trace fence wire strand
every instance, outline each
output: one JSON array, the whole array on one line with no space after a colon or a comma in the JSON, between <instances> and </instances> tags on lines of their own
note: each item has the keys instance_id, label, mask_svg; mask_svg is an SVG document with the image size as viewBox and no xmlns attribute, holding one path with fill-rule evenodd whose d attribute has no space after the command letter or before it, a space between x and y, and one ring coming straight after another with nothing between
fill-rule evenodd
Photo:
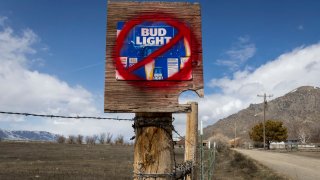
<instances>
[{"instance_id":1,"label":"fence wire strand","mask_svg":"<svg viewBox=\"0 0 320 180\"><path fill-rule=\"evenodd\" d=\"M12 115L27 116L39 117L50 118L55 118L72 119L89 119L104 120L108 120L125 121L134 121L134 118L127 118L109 117L89 116L68 116L60 115L44 114L26 113L16 112L0 111L0 114ZM174 133L176 133L180 138L184 140L191 145L194 146L194 144L193 144L187 140L173 127L172 129ZM174 117L173 120L174 122Z\"/></svg>"},{"instance_id":2,"label":"fence wire strand","mask_svg":"<svg viewBox=\"0 0 320 180\"><path fill-rule=\"evenodd\" d=\"M134 119L133 118L129 119L129 118L108 117L90 116L69 116L59 115L41 114L28 113L12 112L0 111L0 114L14 115L27 116L41 117L48 118L56 118L73 119L90 119L105 120L109 120L126 121L134 121Z\"/></svg>"}]
</instances>

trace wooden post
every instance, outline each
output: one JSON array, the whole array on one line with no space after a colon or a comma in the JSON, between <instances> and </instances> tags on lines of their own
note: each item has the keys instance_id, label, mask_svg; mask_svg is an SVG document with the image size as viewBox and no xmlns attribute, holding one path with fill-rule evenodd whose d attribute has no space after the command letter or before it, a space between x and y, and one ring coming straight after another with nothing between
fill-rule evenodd
<instances>
[{"instance_id":1,"label":"wooden post","mask_svg":"<svg viewBox=\"0 0 320 180\"><path fill-rule=\"evenodd\" d=\"M172 175L175 164L174 159L173 145L172 136L172 113L136 113L134 126L135 130L136 138L134 148L134 179L137 180L143 179L144 180L155 179L155 178L160 180L165 179L173 179Z\"/></svg>"},{"instance_id":2,"label":"wooden post","mask_svg":"<svg viewBox=\"0 0 320 180\"><path fill-rule=\"evenodd\" d=\"M198 158L197 154L198 154L197 150L198 140L198 103L196 102L190 102L187 104L191 104L191 112L187 114L186 134L185 139L185 161L190 160L192 160L194 165L193 170L191 174L187 176L187 180L196 180L198 175Z\"/></svg>"}]
</instances>

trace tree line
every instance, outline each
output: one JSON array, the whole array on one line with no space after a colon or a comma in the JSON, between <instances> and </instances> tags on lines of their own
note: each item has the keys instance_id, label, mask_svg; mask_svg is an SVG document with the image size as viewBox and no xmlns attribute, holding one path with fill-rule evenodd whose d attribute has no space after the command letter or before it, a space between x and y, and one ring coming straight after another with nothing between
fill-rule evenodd
<instances>
[{"instance_id":1,"label":"tree line","mask_svg":"<svg viewBox=\"0 0 320 180\"><path fill-rule=\"evenodd\" d=\"M56 138L56 142L60 144L87 144L91 145L100 144L106 144L125 145L130 145L130 143L126 142L125 143L124 137L123 135L119 135L113 139L113 135L110 133L100 133L102 134L96 135L96 134L91 136L75 135L70 135L66 137L67 136L62 135L58 135Z\"/></svg>"}]
</instances>

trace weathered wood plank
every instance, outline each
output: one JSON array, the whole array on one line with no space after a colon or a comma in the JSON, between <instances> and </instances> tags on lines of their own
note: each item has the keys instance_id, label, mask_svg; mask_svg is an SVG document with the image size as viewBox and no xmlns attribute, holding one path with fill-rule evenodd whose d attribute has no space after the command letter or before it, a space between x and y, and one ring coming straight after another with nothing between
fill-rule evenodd
<instances>
[{"instance_id":1,"label":"weathered wood plank","mask_svg":"<svg viewBox=\"0 0 320 180\"><path fill-rule=\"evenodd\" d=\"M187 114L186 132L185 141L185 161L191 160L192 161L194 166L197 164L198 164L198 155L197 157L198 151L197 153L198 145L198 103L194 102L191 102L191 112ZM186 179L189 180L196 180L198 176L198 171L197 173L198 168L193 168L193 172L189 175L188 175Z\"/></svg>"},{"instance_id":2,"label":"weathered wood plank","mask_svg":"<svg viewBox=\"0 0 320 180\"><path fill-rule=\"evenodd\" d=\"M105 112L164 112L181 113L190 112L191 108L189 104L183 105L178 104L178 98L181 92L188 90L193 90L198 92L199 96L203 97L203 71L201 39L201 20L200 5L196 3L174 2L114 2L108 2L107 25L106 57L105 88L105 101L104 108ZM198 59L194 59L191 61L198 61L193 67L193 79L188 81L181 81L167 82L165 86L159 87L149 86L150 82L142 81L117 81L115 75L115 69L113 57L112 55L116 40L116 26L118 21L127 21L134 18L138 15L147 12L156 12L169 13L176 17L176 18L189 25L192 32L196 38L197 44L195 42L191 42L191 46L198 47L192 53L197 54Z\"/></svg>"}]
</instances>

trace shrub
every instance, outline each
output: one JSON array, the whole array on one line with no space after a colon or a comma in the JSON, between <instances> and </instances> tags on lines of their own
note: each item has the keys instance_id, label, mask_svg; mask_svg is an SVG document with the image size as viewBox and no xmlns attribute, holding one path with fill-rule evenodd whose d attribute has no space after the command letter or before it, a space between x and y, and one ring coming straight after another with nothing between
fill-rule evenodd
<instances>
[{"instance_id":1,"label":"shrub","mask_svg":"<svg viewBox=\"0 0 320 180\"><path fill-rule=\"evenodd\" d=\"M215 135L211 137L208 139L213 146L214 142L216 143L216 149L219 153L220 152L228 151L230 147L229 148L228 138L225 136L221 134L215 134Z\"/></svg>"},{"instance_id":2,"label":"shrub","mask_svg":"<svg viewBox=\"0 0 320 180\"><path fill-rule=\"evenodd\" d=\"M83 136L79 134L77 137L76 141L78 144L82 144L83 142Z\"/></svg>"},{"instance_id":3,"label":"shrub","mask_svg":"<svg viewBox=\"0 0 320 180\"><path fill-rule=\"evenodd\" d=\"M246 172L246 173L251 174L257 172L258 168L254 162L253 161L242 154L237 152L233 152L233 158L231 162L231 166Z\"/></svg>"},{"instance_id":4,"label":"shrub","mask_svg":"<svg viewBox=\"0 0 320 180\"><path fill-rule=\"evenodd\" d=\"M98 139L98 135L94 135L93 134L92 139L94 142L95 145Z\"/></svg>"},{"instance_id":5,"label":"shrub","mask_svg":"<svg viewBox=\"0 0 320 180\"><path fill-rule=\"evenodd\" d=\"M76 144L76 136L72 135L69 135L68 140L67 138L67 143L70 144Z\"/></svg>"},{"instance_id":6,"label":"shrub","mask_svg":"<svg viewBox=\"0 0 320 180\"><path fill-rule=\"evenodd\" d=\"M117 145L123 145L124 143L124 136L122 135L118 135L115 140L114 143Z\"/></svg>"},{"instance_id":7,"label":"shrub","mask_svg":"<svg viewBox=\"0 0 320 180\"><path fill-rule=\"evenodd\" d=\"M111 133L107 133L106 142L107 144L111 144L112 143L112 139L113 135Z\"/></svg>"},{"instance_id":8,"label":"shrub","mask_svg":"<svg viewBox=\"0 0 320 180\"><path fill-rule=\"evenodd\" d=\"M88 144L94 145L96 141L95 140L93 136L86 136L85 140L87 145Z\"/></svg>"},{"instance_id":9,"label":"shrub","mask_svg":"<svg viewBox=\"0 0 320 180\"><path fill-rule=\"evenodd\" d=\"M101 133L98 139L98 140L100 144L104 144L106 139L106 134L105 133Z\"/></svg>"},{"instance_id":10,"label":"shrub","mask_svg":"<svg viewBox=\"0 0 320 180\"><path fill-rule=\"evenodd\" d=\"M66 138L62 135L58 135L56 138L57 143L62 144L66 142Z\"/></svg>"}]
</instances>

